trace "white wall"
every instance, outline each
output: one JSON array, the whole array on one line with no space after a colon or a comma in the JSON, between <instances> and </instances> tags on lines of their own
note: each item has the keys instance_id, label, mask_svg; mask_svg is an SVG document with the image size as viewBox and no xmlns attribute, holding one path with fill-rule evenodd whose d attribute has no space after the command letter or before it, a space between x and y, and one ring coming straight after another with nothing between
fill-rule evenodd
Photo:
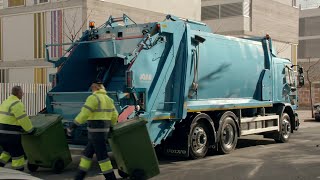
<instances>
[{"instance_id":1,"label":"white wall","mask_svg":"<svg viewBox=\"0 0 320 180\"><path fill-rule=\"evenodd\" d=\"M292 45L290 44L281 42L273 41L273 44L274 48L277 52L277 56L283 58L287 58L291 60L292 58Z\"/></svg>"},{"instance_id":2,"label":"white wall","mask_svg":"<svg viewBox=\"0 0 320 180\"><path fill-rule=\"evenodd\" d=\"M9 7L8 6L8 0L3 0L3 8Z\"/></svg>"},{"instance_id":3,"label":"white wall","mask_svg":"<svg viewBox=\"0 0 320 180\"><path fill-rule=\"evenodd\" d=\"M23 14L25 15L10 16L2 18L3 22L3 61L29 60L34 60L34 18L33 14Z\"/></svg>"},{"instance_id":4,"label":"white wall","mask_svg":"<svg viewBox=\"0 0 320 180\"><path fill-rule=\"evenodd\" d=\"M104 1L123 5L137 8L166 14L170 14L181 17L196 20L200 20L201 18L201 0L141 0L137 1L131 0L101 0Z\"/></svg>"},{"instance_id":5,"label":"white wall","mask_svg":"<svg viewBox=\"0 0 320 180\"><path fill-rule=\"evenodd\" d=\"M15 68L9 69L9 82L12 83L34 83L34 68L32 67L29 67L25 68Z\"/></svg>"},{"instance_id":6,"label":"white wall","mask_svg":"<svg viewBox=\"0 0 320 180\"><path fill-rule=\"evenodd\" d=\"M34 5L34 0L25 0L26 4L26 6L30 6Z\"/></svg>"},{"instance_id":7,"label":"white wall","mask_svg":"<svg viewBox=\"0 0 320 180\"><path fill-rule=\"evenodd\" d=\"M293 5L293 1L291 0L272 0L283 4L285 4L291 6ZM297 7L299 3L298 1L300 0L295 0L297 1L296 5L297 3Z\"/></svg>"}]
</instances>

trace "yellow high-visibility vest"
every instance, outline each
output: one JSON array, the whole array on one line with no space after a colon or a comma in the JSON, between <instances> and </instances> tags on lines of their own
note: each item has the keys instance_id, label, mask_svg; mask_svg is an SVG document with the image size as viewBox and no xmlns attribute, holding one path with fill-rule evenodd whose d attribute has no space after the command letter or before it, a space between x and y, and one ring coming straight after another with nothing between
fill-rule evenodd
<instances>
[{"instance_id":1,"label":"yellow high-visibility vest","mask_svg":"<svg viewBox=\"0 0 320 180\"><path fill-rule=\"evenodd\" d=\"M95 92L87 98L85 103L81 110L81 111L75 119L75 123L78 125L86 123L88 121L111 121L111 125L115 125L117 122L118 117L118 113L114 105L114 104L113 100L109 97L108 96L106 90L102 89L100 90Z\"/></svg>"},{"instance_id":2,"label":"yellow high-visibility vest","mask_svg":"<svg viewBox=\"0 0 320 180\"><path fill-rule=\"evenodd\" d=\"M13 95L10 96L10 97L3 102L0 106L0 133L11 134L20 134L23 130L29 133L29 132L33 131L33 126L30 120L25 111L25 108L23 104L19 98Z\"/></svg>"}]
</instances>

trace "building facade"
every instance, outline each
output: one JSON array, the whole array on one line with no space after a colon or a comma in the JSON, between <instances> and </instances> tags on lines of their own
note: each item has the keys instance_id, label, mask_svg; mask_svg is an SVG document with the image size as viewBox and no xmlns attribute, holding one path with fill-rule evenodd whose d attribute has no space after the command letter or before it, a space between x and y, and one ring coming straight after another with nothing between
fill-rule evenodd
<instances>
[{"instance_id":1,"label":"building facade","mask_svg":"<svg viewBox=\"0 0 320 180\"><path fill-rule=\"evenodd\" d=\"M299 25L299 51L298 55L299 59L312 58L320 58L320 50L319 52L320 46L320 8L316 8L312 9L307 9L301 10L300 14Z\"/></svg>"},{"instance_id":2,"label":"building facade","mask_svg":"<svg viewBox=\"0 0 320 180\"><path fill-rule=\"evenodd\" d=\"M301 97L300 100L300 104L305 107L310 106L310 102L312 97L314 103L319 103L320 101L320 51L319 52L320 46L320 8L314 5L316 1L311 2L313 3L306 4L305 8L300 11L299 28L299 37L298 60L298 64L304 67L306 79L306 83L307 83L305 87L300 89L299 92ZM311 98L310 97L310 87L309 85L310 81L312 85L311 88Z\"/></svg>"},{"instance_id":3,"label":"building facade","mask_svg":"<svg viewBox=\"0 0 320 180\"><path fill-rule=\"evenodd\" d=\"M291 59L293 63L297 63L298 28L299 14L298 4L296 0L267 0L269 1L261 0L202 0L202 9L201 13L202 21L210 25L215 33L239 37L261 37L269 34L273 40L278 56Z\"/></svg>"},{"instance_id":4,"label":"building facade","mask_svg":"<svg viewBox=\"0 0 320 180\"><path fill-rule=\"evenodd\" d=\"M172 4L171 0L165 0L161 1L152 0L136 3L138 1L122 0L24 0L0 0L0 83L12 82L37 83L48 83L49 74L53 73L57 70L51 64L45 61L46 53L45 44L54 44L74 41L75 39L79 38L88 27L88 21L93 20L98 25L104 24L110 15L120 17L125 13L137 23L155 21L161 21L165 19L165 15L169 13L182 17L191 19L200 20L201 0L187 0L190 2L185 4L185 0L177 0ZM64 54L67 47L59 47L56 46L47 48L51 57L58 57Z\"/></svg>"}]
</instances>

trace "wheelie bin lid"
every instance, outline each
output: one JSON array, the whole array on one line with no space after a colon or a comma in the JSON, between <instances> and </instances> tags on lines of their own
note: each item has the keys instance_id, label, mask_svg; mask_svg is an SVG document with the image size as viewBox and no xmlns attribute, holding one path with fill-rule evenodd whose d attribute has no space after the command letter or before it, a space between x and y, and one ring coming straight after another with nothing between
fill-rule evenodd
<instances>
[{"instance_id":1,"label":"wheelie bin lid","mask_svg":"<svg viewBox=\"0 0 320 180\"><path fill-rule=\"evenodd\" d=\"M124 121L117 124L113 127L112 136L117 136L125 133L131 130L141 126L144 126L147 122L141 119L129 119L131 120Z\"/></svg>"},{"instance_id":2,"label":"wheelie bin lid","mask_svg":"<svg viewBox=\"0 0 320 180\"><path fill-rule=\"evenodd\" d=\"M35 134L33 135L37 136L41 134L47 129L57 123L60 122L64 118L60 115L54 114L38 114L35 116L30 117L32 124L36 130Z\"/></svg>"}]
</instances>

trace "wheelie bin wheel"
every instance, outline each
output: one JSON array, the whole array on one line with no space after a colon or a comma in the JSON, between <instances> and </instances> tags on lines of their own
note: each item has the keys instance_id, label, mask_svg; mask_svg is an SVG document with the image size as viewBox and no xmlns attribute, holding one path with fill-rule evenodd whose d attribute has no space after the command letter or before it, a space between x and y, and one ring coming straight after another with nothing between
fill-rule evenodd
<instances>
[{"instance_id":1,"label":"wheelie bin wheel","mask_svg":"<svg viewBox=\"0 0 320 180\"><path fill-rule=\"evenodd\" d=\"M54 173L59 174L64 170L65 166L64 165L64 161L60 159L56 159L58 160L54 161L52 168L52 169Z\"/></svg>"},{"instance_id":2,"label":"wheelie bin wheel","mask_svg":"<svg viewBox=\"0 0 320 180\"><path fill-rule=\"evenodd\" d=\"M140 169L136 169L136 171L135 169L130 177L130 179L135 180L146 180L146 176L144 171Z\"/></svg>"},{"instance_id":3,"label":"wheelie bin wheel","mask_svg":"<svg viewBox=\"0 0 320 180\"><path fill-rule=\"evenodd\" d=\"M130 176L128 174L118 169L118 174L123 178L128 178Z\"/></svg>"},{"instance_id":4,"label":"wheelie bin wheel","mask_svg":"<svg viewBox=\"0 0 320 180\"><path fill-rule=\"evenodd\" d=\"M36 172L39 167L38 165L28 163L27 166L28 170L31 172Z\"/></svg>"}]
</instances>

